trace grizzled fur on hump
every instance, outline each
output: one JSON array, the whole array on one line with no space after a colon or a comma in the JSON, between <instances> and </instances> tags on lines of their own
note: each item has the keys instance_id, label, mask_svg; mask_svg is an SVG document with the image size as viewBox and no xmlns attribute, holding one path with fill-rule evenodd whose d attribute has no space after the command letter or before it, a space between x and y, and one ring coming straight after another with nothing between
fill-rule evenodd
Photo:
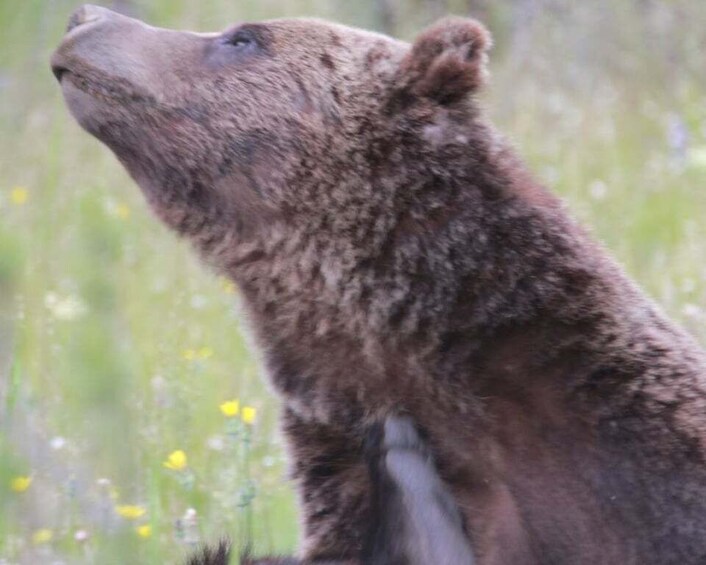
<instances>
[{"instance_id":1,"label":"grizzled fur on hump","mask_svg":"<svg viewBox=\"0 0 706 565\"><path fill-rule=\"evenodd\" d=\"M71 110L83 126L109 146L140 185L156 213L239 285L270 379L283 400L283 423L302 509L304 555L311 559L356 561L370 514L370 484L362 455L365 426L390 414L408 414L426 434L441 476L453 493L480 564L582 563L659 565L704 562L706 551L706 357L691 337L671 323L569 216L559 201L534 181L515 154L482 115L474 94L484 81L489 34L474 20L445 19L423 32L412 45L376 34L314 20L279 20L237 26L220 34L203 35L150 28L132 19L103 13L70 31L52 61Z\"/></svg>"}]
</instances>

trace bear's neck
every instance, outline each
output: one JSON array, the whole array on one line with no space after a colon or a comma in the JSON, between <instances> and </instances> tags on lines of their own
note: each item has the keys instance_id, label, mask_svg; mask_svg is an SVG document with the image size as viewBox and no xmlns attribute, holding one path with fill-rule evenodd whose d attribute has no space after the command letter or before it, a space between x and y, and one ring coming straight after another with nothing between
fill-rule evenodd
<instances>
[{"instance_id":1,"label":"bear's neck","mask_svg":"<svg viewBox=\"0 0 706 565\"><path fill-rule=\"evenodd\" d=\"M243 289L250 308L282 329L276 333L341 334L355 340L366 334L379 343L391 341L398 345L423 343L425 348L441 341L441 335L453 331L480 338L497 328L533 322L534 318L552 312L563 319L584 308L598 287L605 294L627 285L625 277L569 218L558 200L534 182L520 161L500 141L473 147L472 158L451 157L441 164L433 161L444 157L417 147L417 155L402 155L399 161L418 163L387 174L395 179L395 190L370 188L365 199L356 206L371 208L358 216L329 210L328 218L318 222L318 214L297 230L273 225L267 241L241 245L231 257L229 273ZM379 202L370 203L375 194L386 191L391 195ZM366 194L352 185L347 194ZM321 194L336 191L334 187L315 191Z\"/></svg>"},{"instance_id":2,"label":"bear's neck","mask_svg":"<svg viewBox=\"0 0 706 565\"><path fill-rule=\"evenodd\" d=\"M417 168L399 178L400 193L411 185L430 192L418 195L419 208L410 207L395 216L374 251L361 249L337 238L324 240L305 230L284 235L261 255L274 254L275 261L253 261L251 270L241 268L234 277L240 284L274 384L288 399L323 418L331 417L322 398L347 397L350 414L335 415L352 422L364 412L363 406L387 410L416 396L413 389L420 383L446 383L450 386L427 387L427 395L438 395L438 404L452 410L468 410L474 396L505 394L523 389L533 374L550 379L575 379L577 389L620 352L623 344L641 335L656 318L668 334L675 331L590 238L571 220L557 200L535 183L512 152L499 144L469 161L453 161L446 167ZM419 181L429 168L444 171ZM455 395L461 389L467 397Z\"/></svg>"}]
</instances>

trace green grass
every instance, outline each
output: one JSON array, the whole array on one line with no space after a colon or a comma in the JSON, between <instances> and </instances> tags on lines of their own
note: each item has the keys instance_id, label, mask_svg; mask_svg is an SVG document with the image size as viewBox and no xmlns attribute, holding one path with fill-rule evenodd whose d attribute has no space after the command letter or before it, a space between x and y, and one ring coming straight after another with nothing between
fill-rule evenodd
<instances>
[{"instance_id":1,"label":"green grass","mask_svg":"<svg viewBox=\"0 0 706 565\"><path fill-rule=\"evenodd\" d=\"M296 518L276 422L278 404L263 383L241 327L236 293L199 263L185 242L180 242L150 215L138 190L107 149L79 129L66 110L47 63L74 2L10 1L0 3L0 315L0 560L31 563L175 563L195 542L229 533L237 543L251 540L260 551L292 550L297 536ZM575 78L578 61L556 50L574 37L550 17L540 22L532 44L540 55L520 57L510 49L509 27L494 30L500 39L493 62L494 80L484 101L500 128L510 135L540 177L549 183L660 304L701 339L706 341L706 189L706 113L703 78L689 72L691 57L700 58L688 27L675 50L683 65L672 69L642 42L638 24L613 41L624 67L597 52L588 58L592 65ZM143 15L154 24L209 29L242 19L301 14L319 15L359 25L375 26L373 4L365 2L359 11L337 1L240 2L155 0L143 3ZM690 133L689 148L678 163L672 156L665 131L670 115L678 115ZM219 404L233 398L258 409L256 421L251 426L221 414ZM178 471L167 470L162 463L177 448L188 454L188 468ZM114 507L124 504L141 505L146 513L135 521L118 517ZM32 476L31 486L20 494L9 487L17 476ZM399 27L407 34L421 18L411 10ZM41 529L51 529L52 540L36 544L33 539ZM196 510L197 523L175 524L190 509ZM615 9L614 18L626 22L634 13ZM136 527L152 525L150 537L138 536ZM502 22L508 10L498 10L492 20ZM81 529L89 533L87 542L74 539ZM678 75L678 85L664 81L669 74Z\"/></svg>"}]
</instances>

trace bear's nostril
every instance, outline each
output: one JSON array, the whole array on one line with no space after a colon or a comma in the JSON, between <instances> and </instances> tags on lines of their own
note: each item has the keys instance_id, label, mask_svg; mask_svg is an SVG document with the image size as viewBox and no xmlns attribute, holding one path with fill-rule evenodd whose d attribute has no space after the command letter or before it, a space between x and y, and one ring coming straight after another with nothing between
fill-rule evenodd
<instances>
[{"instance_id":1,"label":"bear's nostril","mask_svg":"<svg viewBox=\"0 0 706 565\"><path fill-rule=\"evenodd\" d=\"M79 8L70 16L67 28L67 33L79 26L103 19L106 15L112 13L108 10L97 6L89 5L84 5Z\"/></svg>"}]
</instances>

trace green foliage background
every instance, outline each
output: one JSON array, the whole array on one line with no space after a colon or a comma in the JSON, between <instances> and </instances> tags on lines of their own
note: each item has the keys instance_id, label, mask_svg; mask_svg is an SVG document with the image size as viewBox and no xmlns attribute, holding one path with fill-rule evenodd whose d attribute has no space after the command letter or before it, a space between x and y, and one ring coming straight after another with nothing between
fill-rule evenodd
<instances>
[{"instance_id":1,"label":"green foliage background","mask_svg":"<svg viewBox=\"0 0 706 565\"><path fill-rule=\"evenodd\" d=\"M63 0L0 0L0 463L0 563L175 563L197 542L229 533L239 544L249 539L260 551L291 551L297 540L296 518L276 425L277 402L263 384L241 328L236 292L201 265L186 244L177 240L150 215L139 192L108 150L79 129L69 115L47 64L76 2ZM154 25L210 30L241 20L312 14L411 38L416 30L443 12L480 15L497 38L490 65L494 77L483 101L500 128L511 137L538 175L565 197L569 206L665 309L704 341L706 337L706 67L706 4L698 1L598 0L588 3L554 0L453 1L231 0L146 0L120 3ZM219 412L219 403L235 398L258 409L252 427ZM162 463L177 448L188 454L188 468L178 471L167 470ZM115 505L141 505L146 513L135 521L118 517ZM22 493L10 488L14 477L32 476L32 484ZM151 536L139 537L135 528L151 525Z\"/></svg>"}]
</instances>

